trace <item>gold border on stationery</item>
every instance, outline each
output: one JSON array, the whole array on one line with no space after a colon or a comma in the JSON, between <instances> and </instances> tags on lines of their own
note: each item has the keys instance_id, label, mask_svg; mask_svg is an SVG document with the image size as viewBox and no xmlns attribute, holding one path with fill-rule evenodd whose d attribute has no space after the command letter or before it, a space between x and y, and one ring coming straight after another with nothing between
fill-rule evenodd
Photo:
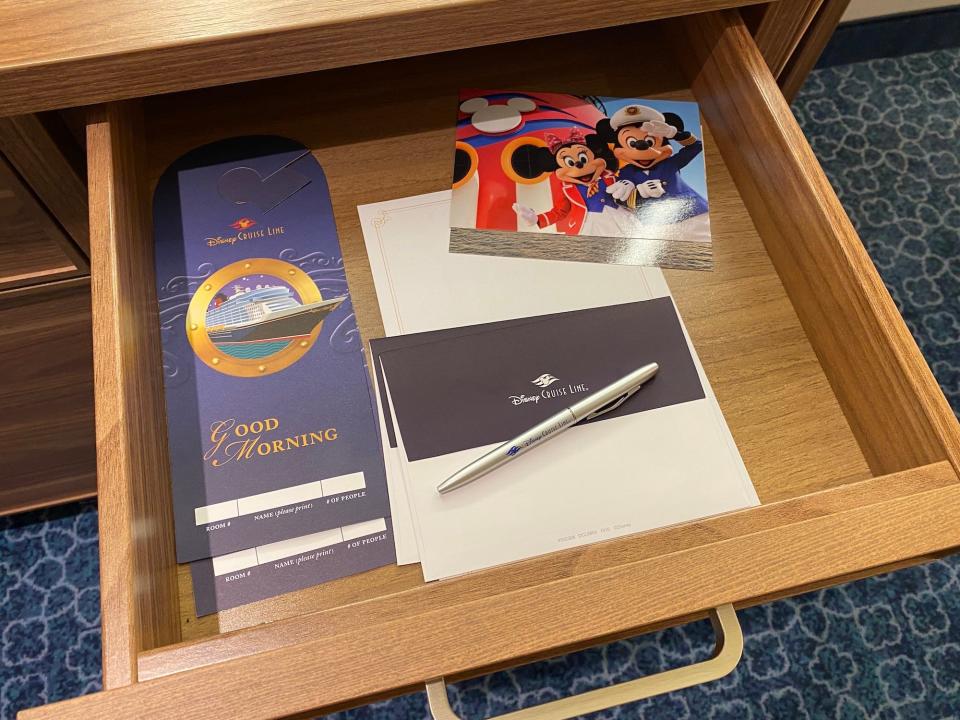
<instances>
[{"instance_id":1,"label":"gold border on stationery","mask_svg":"<svg viewBox=\"0 0 960 720\"><path fill-rule=\"evenodd\" d=\"M195 353L206 365L219 372L238 377L260 377L280 371L295 363L307 353L315 342L322 328L322 321L313 329L308 338L292 342L285 348L265 358L248 359L236 358L221 352L210 339L206 328L206 310L216 293L229 282L248 274L270 275L283 280L293 287L299 295L303 304L318 302L323 299L315 283L303 270L282 260L267 258L248 258L223 267L205 280L192 297L186 314L185 325L188 340Z\"/></svg>"},{"instance_id":2,"label":"gold border on stationery","mask_svg":"<svg viewBox=\"0 0 960 720\"><path fill-rule=\"evenodd\" d=\"M743 634L733 606L728 603L710 611L710 617L716 636L716 648L713 656L706 661L602 688L493 717L488 720L568 720L612 707L633 702L719 679L733 671L739 662L743 651ZM441 679L426 684L429 707L434 720L462 720L453 711L448 700L445 680Z\"/></svg>"}]
</instances>

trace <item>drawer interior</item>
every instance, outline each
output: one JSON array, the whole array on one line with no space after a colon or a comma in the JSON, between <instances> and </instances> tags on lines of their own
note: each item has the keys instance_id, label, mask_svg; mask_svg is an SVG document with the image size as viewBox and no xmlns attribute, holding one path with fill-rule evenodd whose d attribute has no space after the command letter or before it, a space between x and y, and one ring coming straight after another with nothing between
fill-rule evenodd
<instances>
[{"instance_id":1,"label":"drawer interior","mask_svg":"<svg viewBox=\"0 0 960 720\"><path fill-rule=\"evenodd\" d=\"M128 439L154 443L154 449L127 453L122 461L101 461L101 518L125 498L100 535L106 573L130 526L137 526L130 633L110 640L132 647L141 680L347 628L354 622L394 619L631 560L661 556L760 524L926 490L957 481L953 472L916 473L899 482L864 481L954 458L957 429L905 328L877 337L864 332L875 319L900 325L888 297L871 297L862 284L840 292L830 286L873 269L845 246L825 257L815 244L831 242L825 225L836 229L837 244L853 231L827 187L828 202L820 202L816 183L803 177L772 192L768 183L791 175L812 157L772 82L735 11L358 66L123 103L107 107L90 125L91 188L105 196L92 204L93 263L105 266L100 292L140 319L131 344L101 342L94 352L112 354L122 391L150 407ZM355 206L449 188L456 96L459 87L535 89L619 96L694 99L701 102L715 260L714 272L666 271L667 280L764 506L755 510L560 553L425 587L418 566L390 567L197 619L188 569L174 567L168 482L164 469L162 390L152 291L152 255L149 197L161 173L176 157L197 146L232 135L279 134L310 146L326 172L360 330L366 340L383 333ZM634 48L642 63L612 61L617 48ZM120 231L108 229L98 212L123 216ZM807 228L798 227L797 207L813 208ZM109 417L100 416L97 437L107 438ZM743 99L764 99L770 102L744 108ZM815 160L808 172L823 178ZM808 269L820 263L816 283Z\"/></svg>"}]
</instances>

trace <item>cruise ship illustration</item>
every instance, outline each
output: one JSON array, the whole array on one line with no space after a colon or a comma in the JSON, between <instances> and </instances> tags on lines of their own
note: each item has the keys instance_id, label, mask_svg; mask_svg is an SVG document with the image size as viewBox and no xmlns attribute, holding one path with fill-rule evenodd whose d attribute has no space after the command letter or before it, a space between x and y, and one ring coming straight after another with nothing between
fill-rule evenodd
<instances>
[{"instance_id":1,"label":"cruise ship illustration","mask_svg":"<svg viewBox=\"0 0 960 720\"><path fill-rule=\"evenodd\" d=\"M302 305L294 296L290 288L282 286L264 286L253 289L235 286L233 295L226 297L221 293L214 298L214 306L206 311L206 327L209 339L222 349L228 350L230 346L256 344L266 351L274 352L295 339L309 335L324 318L340 306L347 297L339 297Z\"/></svg>"}]
</instances>

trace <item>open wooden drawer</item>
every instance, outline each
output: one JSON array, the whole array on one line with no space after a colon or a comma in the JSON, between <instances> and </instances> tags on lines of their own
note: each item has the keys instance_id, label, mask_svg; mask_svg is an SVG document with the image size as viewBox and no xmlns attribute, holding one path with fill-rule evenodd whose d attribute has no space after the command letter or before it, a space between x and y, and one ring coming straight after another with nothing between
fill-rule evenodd
<instances>
[{"instance_id":1,"label":"open wooden drawer","mask_svg":"<svg viewBox=\"0 0 960 720\"><path fill-rule=\"evenodd\" d=\"M458 678L698 617L723 604L745 605L915 561L960 545L960 428L845 215L736 10L370 65L105 106L88 128L90 181L105 692L21 714L24 718L154 717L267 718L320 712L416 689L439 677ZM164 166L192 147L229 135L274 132L310 145L327 173L361 332L369 339L382 332L355 205L449 187L455 95L458 87L522 87L631 96L694 97L702 107L716 257L714 273L668 271L667 277L761 499L758 508L559 553L446 581L423 584L417 567L390 567L200 619L194 615L188 574L175 565L164 433L161 369L154 303L149 195ZM601 67L610 48L627 48L632 60Z\"/></svg>"}]
</instances>

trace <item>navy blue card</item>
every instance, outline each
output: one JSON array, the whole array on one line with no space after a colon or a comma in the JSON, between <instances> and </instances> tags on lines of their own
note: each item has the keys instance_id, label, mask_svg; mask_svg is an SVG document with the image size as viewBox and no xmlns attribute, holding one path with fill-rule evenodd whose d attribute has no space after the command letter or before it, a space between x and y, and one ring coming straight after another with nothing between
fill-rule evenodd
<instances>
[{"instance_id":1,"label":"navy blue card","mask_svg":"<svg viewBox=\"0 0 960 720\"><path fill-rule=\"evenodd\" d=\"M389 515L385 475L365 364L323 170L305 147L288 139L264 136L230 139L199 148L176 161L161 178L154 196L156 270L178 561L185 562L233 552Z\"/></svg>"},{"instance_id":2,"label":"navy blue card","mask_svg":"<svg viewBox=\"0 0 960 720\"><path fill-rule=\"evenodd\" d=\"M391 518L380 518L340 528L334 528L304 536L191 563L196 615L200 616L250 603L394 563L396 559Z\"/></svg>"}]
</instances>

